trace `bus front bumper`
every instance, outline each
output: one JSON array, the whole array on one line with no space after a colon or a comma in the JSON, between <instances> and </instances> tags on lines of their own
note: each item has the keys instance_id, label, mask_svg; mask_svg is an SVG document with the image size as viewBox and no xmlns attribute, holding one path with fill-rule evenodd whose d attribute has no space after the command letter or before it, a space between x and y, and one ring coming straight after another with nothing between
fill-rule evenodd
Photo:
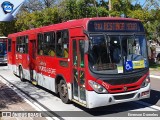
<instances>
[{"instance_id":1,"label":"bus front bumper","mask_svg":"<svg viewBox=\"0 0 160 120\"><path fill-rule=\"evenodd\" d=\"M7 59L1 58L0 59L0 64L2 64L7 63Z\"/></svg>"},{"instance_id":2,"label":"bus front bumper","mask_svg":"<svg viewBox=\"0 0 160 120\"><path fill-rule=\"evenodd\" d=\"M138 100L146 98L149 98L150 96L150 82L146 87L138 89L139 90L128 92L123 93L111 94L99 94L94 91L86 91L87 104L87 108L93 108L97 107L110 105L120 103L132 101Z\"/></svg>"}]
</instances>

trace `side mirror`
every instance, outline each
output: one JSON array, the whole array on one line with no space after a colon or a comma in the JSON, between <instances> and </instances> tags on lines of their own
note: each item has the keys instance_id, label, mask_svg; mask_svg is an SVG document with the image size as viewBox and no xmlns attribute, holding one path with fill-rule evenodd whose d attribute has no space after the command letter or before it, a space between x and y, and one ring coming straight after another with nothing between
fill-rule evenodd
<instances>
[{"instance_id":1,"label":"side mirror","mask_svg":"<svg viewBox=\"0 0 160 120\"><path fill-rule=\"evenodd\" d=\"M84 53L87 54L89 49L89 41L87 40L85 40L84 45Z\"/></svg>"}]
</instances>

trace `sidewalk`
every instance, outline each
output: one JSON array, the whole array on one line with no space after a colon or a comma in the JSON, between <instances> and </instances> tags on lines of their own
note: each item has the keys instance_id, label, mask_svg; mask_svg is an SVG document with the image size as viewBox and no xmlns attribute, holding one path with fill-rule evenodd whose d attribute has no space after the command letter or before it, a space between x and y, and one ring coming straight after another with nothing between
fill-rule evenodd
<instances>
[{"instance_id":1,"label":"sidewalk","mask_svg":"<svg viewBox=\"0 0 160 120\"><path fill-rule=\"evenodd\" d=\"M9 111L7 112L14 111L35 111L36 113L36 110L29 104L21 98L18 94L5 84L1 81L1 77L0 80L0 112L4 112L5 110L5 112ZM45 118L39 117L31 117L33 118L29 117L0 117L0 120L18 120L16 119L21 120L46 120Z\"/></svg>"},{"instance_id":2,"label":"sidewalk","mask_svg":"<svg viewBox=\"0 0 160 120\"><path fill-rule=\"evenodd\" d=\"M156 69L150 68L150 75L159 76L160 78L160 70Z\"/></svg>"}]
</instances>

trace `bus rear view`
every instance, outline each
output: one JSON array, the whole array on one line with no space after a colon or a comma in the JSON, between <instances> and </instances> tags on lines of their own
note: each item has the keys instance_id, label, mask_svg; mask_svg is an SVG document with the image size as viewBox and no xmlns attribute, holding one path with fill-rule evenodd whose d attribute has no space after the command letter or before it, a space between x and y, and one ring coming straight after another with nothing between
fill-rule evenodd
<instances>
[{"instance_id":1,"label":"bus rear view","mask_svg":"<svg viewBox=\"0 0 160 120\"><path fill-rule=\"evenodd\" d=\"M118 18L120 19L97 20L93 20L89 21L88 25L88 29L86 32L89 40L88 59L88 89L86 93L88 101L88 107L91 108L101 106L137 100L150 97L150 85L149 70L149 66L146 43L145 32L142 24L139 20L129 19Z\"/></svg>"}]
</instances>

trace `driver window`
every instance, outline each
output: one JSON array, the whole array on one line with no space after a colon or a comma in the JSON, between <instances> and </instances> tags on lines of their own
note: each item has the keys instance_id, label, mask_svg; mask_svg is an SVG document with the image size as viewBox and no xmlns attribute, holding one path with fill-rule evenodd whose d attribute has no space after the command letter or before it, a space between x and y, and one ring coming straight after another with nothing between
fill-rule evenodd
<instances>
[{"instance_id":1,"label":"driver window","mask_svg":"<svg viewBox=\"0 0 160 120\"><path fill-rule=\"evenodd\" d=\"M129 38L127 39L128 45L128 54L135 54L136 46L135 40L133 38Z\"/></svg>"},{"instance_id":2,"label":"driver window","mask_svg":"<svg viewBox=\"0 0 160 120\"><path fill-rule=\"evenodd\" d=\"M139 40L138 39L130 38L126 41L128 41L128 53L131 54L135 54L140 55L140 47Z\"/></svg>"},{"instance_id":3,"label":"driver window","mask_svg":"<svg viewBox=\"0 0 160 120\"><path fill-rule=\"evenodd\" d=\"M135 39L135 54L140 55L140 48L139 39Z\"/></svg>"},{"instance_id":4,"label":"driver window","mask_svg":"<svg viewBox=\"0 0 160 120\"><path fill-rule=\"evenodd\" d=\"M121 59L121 48L120 41L118 36L110 36L110 50L111 56L113 63L119 63Z\"/></svg>"}]
</instances>

